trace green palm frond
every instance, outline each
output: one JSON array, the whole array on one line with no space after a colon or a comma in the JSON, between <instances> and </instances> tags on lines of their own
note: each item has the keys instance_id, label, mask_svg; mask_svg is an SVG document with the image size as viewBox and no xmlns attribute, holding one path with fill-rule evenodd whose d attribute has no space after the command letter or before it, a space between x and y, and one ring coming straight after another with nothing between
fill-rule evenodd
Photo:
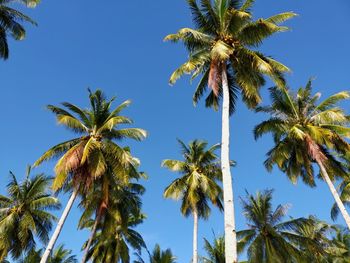
<instances>
[{"instance_id":1,"label":"green palm frond","mask_svg":"<svg viewBox=\"0 0 350 263\"><path fill-rule=\"evenodd\" d=\"M318 105L315 109L316 112L320 111L324 111L330 108L335 107L336 107L337 104L343 100L348 99L350 98L350 94L349 91L344 91L340 92L330 96L320 103Z\"/></svg>"},{"instance_id":2,"label":"green palm frond","mask_svg":"<svg viewBox=\"0 0 350 263\"><path fill-rule=\"evenodd\" d=\"M284 12L270 17L264 20L275 24L279 24L284 22L288 20L297 16L297 14L293 12Z\"/></svg>"}]
</instances>

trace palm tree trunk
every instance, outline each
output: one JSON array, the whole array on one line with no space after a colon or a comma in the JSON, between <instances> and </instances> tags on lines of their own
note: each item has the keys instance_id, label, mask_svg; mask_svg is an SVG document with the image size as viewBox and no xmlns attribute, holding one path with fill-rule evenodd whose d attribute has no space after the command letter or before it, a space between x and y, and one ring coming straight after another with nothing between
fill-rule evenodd
<instances>
[{"instance_id":1,"label":"palm tree trunk","mask_svg":"<svg viewBox=\"0 0 350 263\"><path fill-rule=\"evenodd\" d=\"M225 243L225 263L234 263L238 262L237 252L237 248L235 222L234 206L233 193L232 178L230 168L229 145L230 134L229 127L229 90L226 67L226 64L222 64L222 87L223 91L222 114L222 131L221 154L221 165L223 181L224 212L224 221Z\"/></svg>"},{"instance_id":2,"label":"palm tree trunk","mask_svg":"<svg viewBox=\"0 0 350 263\"><path fill-rule=\"evenodd\" d=\"M327 172L322 162L318 160L316 160L316 161L320 168L321 172L321 174L325 180L332 194L341 213L346 223L348 228L350 229L350 217L346 210L346 209L337 192L337 191L329 177Z\"/></svg>"},{"instance_id":3,"label":"palm tree trunk","mask_svg":"<svg viewBox=\"0 0 350 263\"><path fill-rule=\"evenodd\" d=\"M193 237L193 258L192 262L195 263L199 262L198 261L198 213L197 208L194 208L193 211L194 222Z\"/></svg>"},{"instance_id":4,"label":"palm tree trunk","mask_svg":"<svg viewBox=\"0 0 350 263\"><path fill-rule=\"evenodd\" d=\"M94 237L96 233L98 224L101 218L101 214L103 214L99 212L95 220L95 222L89 239L87 245L85 249L83 259L82 257L81 263L85 263L87 260L88 252L91 245Z\"/></svg>"},{"instance_id":5,"label":"palm tree trunk","mask_svg":"<svg viewBox=\"0 0 350 263\"><path fill-rule=\"evenodd\" d=\"M68 215L77 196L77 192L78 191L74 190L68 201L66 206L59 221L53 234L40 261L40 263L47 263L48 260L51 252L56 242L64 224L66 219Z\"/></svg>"}]
</instances>

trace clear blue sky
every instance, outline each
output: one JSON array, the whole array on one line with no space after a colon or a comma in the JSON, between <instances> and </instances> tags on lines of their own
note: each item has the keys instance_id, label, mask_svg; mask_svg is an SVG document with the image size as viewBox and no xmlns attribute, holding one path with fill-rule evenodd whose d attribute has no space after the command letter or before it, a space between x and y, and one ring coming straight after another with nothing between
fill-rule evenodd
<instances>
[{"instance_id":1,"label":"clear blue sky","mask_svg":"<svg viewBox=\"0 0 350 263\"><path fill-rule=\"evenodd\" d=\"M103 89L108 96L117 95L117 103L130 98L134 102L124 113L134 119L135 126L149 130L149 138L143 142L125 142L142 161L142 169L148 173L149 181L143 182L148 191L143 198L144 210L149 217L139 229L152 250L155 243L160 243L163 248L170 247L178 257L178 262L190 262L192 246L192 219L180 216L179 203L161 198L163 190L177 176L159 167L163 158L180 158L176 138L181 138L186 142L196 138L207 139L211 145L220 141L220 113L205 109L202 104L194 108L191 101L194 85L190 85L187 78L182 79L173 87L168 86L168 77L178 64L183 62L186 54L182 46L162 42L163 37L167 34L191 25L190 13L184 0L120 1L63 0L59 1L44 0L35 10L24 10L38 22L38 27L28 26L27 38L21 42L10 41L11 54L8 61L0 63L2 101L0 105L2 125L0 131L2 146L0 150L0 192L4 193L9 169L23 178L26 165L33 162L49 147L61 141L71 138L73 134L56 125L54 116L45 110L45 105L68 101L83 106L87 105L87 87ZM266 17L280 12L295 11L299 16L287 24L292 27L292 31L280 34L268 40L261 50L288 65L294 72L288 76L289 86L296 88L305 84L310 76L317 77L314 82L315 92L319 91L325 96L350 87L350 57L348 51L350 39L350 4L348 0L325 1L321 0L295 1L257 0L254 11L256 17ZM297 217L313 214L322 219L330 220L330 209L333 202L331 195L323 182L319 182L318 187L312 190L301 183L294 186L276 169L269 175L262 165L266 153L273 144L268 136L257 142L253 140L252 129L264 116L253 114L239 102L237 112L231 119L231 157L239 164L233 169L235 198L244 195L244 191L254 192L260 189L275 188L274 199L275 204L291 203L290 215ZM81 258L80 248L88 233L76 229L81 210L75 208L70 215L58 243L63 242ZM222 234L223 216L214 210L208 222L200 222L199 235L201 248L203 236L212 240L212 230L218 235ZM238 230L246 227L238 202L236 208ZM53 162L32 171L53 174ZM268 103L268 93L264 91L264 102ZM63 205L68 197L60 195Z\"/></svg>"}]
</instances>

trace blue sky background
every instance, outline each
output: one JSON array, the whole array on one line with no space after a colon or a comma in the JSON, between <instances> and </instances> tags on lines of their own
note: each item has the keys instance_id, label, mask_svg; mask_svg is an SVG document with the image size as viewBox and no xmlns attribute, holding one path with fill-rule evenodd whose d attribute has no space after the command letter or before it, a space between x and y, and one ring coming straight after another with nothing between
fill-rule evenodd
<instances>
[{"instance_id":1,"label":"blue sky background","mask_svg":"<svg viewBox=\"0 0 350 263\"><path fill-rule=\"evenodd\" d=\"M149 178L144 184L148 190L143 198L144 210L149 217L139 229L151 250L156 242L164 248L170 247L180 262L190 262L192 247L192 219L182 217L179 211L179 203L161 198L163 190L177 175L159 167L161 160L167 158L180 158L177 137L187 142L195 138L206 139L211 145L220 141L220 113L204 108L202 103L195 108L191 100L195 85L190 85L188 78L181 79L173 88L167 84L170 73L187 57L183 46L162 42L163 37L182 27L191 26L191 18L185 0L121 1L62 0L58 1L43 0L36 9L24 11L38 21L39 27L27 26L27 38L20 42L10 41L11 54L9 61L0 61L1 89L1 98L0 108L2 125L0 131L2 146L0 150L0 192L4 194L9 169L23 179L26 165L34 162L46 149L61 141L72 138L73 134L56 125L54 116L45 109L45 105L67 101L87 107L87 88L102 88L108 96L117 96L117 104L129 98L134 103L123 113L136 121L134 127L141 127L149 131L149 138L143 142L124 141L142 161L142 170L148 172ZM350 39L350 2L346 0L327 1L323 0L293 1L257 0L253 10L256 18L269 16L283 11L294 11L300 15L288 23L292 28L290 32L278 34L263 45L261 50L288 65L294 72L288 76L289 85L295 89L305 84L309 77L314 76L314 92L319 91L325 96L350 88L350 57L348 51ZM313 214L324 220L330 220L330 209L333 202L331 195L323 182L319 182L318 187L311 189L300 183L294 186L276 169L269 175L262 165L266 153L273 144L268 136L255 143L251 129L265 117L249 111L239 102L237 112L231 119L231 157L239 164L233 169L235 198L244 196L245 188L250 192L274 187L274 204L292 204L289 214L295 217ZM77 222L81 211L76 207L71 213L60 237L58 243L63 243L81 258L80 248L87 236L87 232L77 230ZM223 215L214 210L208 222L200 221L199 236L201 249L203 243L202 238L212 239L214 230L217 236L223 233ZM238 230L246 226L238 201L236 208ZM53 174L54 161L32 171ZM269 81L264 90L264 104L269 102L266 88L272 85ZM60 195L61 201L64 206L68 196ZM348 111L349 104L343 104Z\"/></svg>"}]
</instances>

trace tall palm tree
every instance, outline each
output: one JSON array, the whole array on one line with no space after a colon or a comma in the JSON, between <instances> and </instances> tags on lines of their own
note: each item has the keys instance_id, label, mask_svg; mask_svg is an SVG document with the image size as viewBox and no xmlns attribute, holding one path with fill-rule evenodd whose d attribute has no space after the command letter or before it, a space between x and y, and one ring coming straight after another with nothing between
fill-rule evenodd
<instances>
[{"instance_id":1,"label":"tall palm tree","mask_svg":"<svg viewBox=\"0 0 350 263\"><path fill-rule=\"evenodd\" d=\"M264 39L278 32L286 31L288 28L279 24L295 16L293 12L288 12L276 15L266 19L253 20L250 10L254 2L253 0L246 0L242 5L240 0L187 0L191 11L195 28L182 28L175 34L168 35L165 40L176 42L182 41L189 52L189 58L185 63L175 70L170 79L170 83L174 84L178 78L185 74L192 74L192 78L201 77L193 97L194 105L202 97L209 86L211 91L206 99L206 106L217 108L222 97L222 131L221 164L223 180L224 199L225 243L226 263L237 262L236 236L232 182L230 170L229 143L229 115L234 111L237 94L241 93L243 100L249 108L255 107L261 100L259 89L265 84L264 77L266 75L273 79L280 86L284 85L282 73L289 71L287 67L275 60L262 54L254 49L261 45Z\"/></svg>"},{"instance_id":2,"label":"tall palm tree","mask_svg":"<svg viewBox=\"0 0 350 263\"><path fill-rule=\"evenodd\" d=\"M159 244L156 244L152 252L149 256L149 263L176 263L176 257L175 257L170 249L166 249L165 251L160 248ZM145 261L141 258L140 254L136 254L136 255L138 259L133 262L135 263L145 263Z\"/></svg>"},{"instance_id":3,"label":"tall palm tree","mask_svg":"<svg viewBox=\"0 0 350 263\"><path fill-rule=\"evenodd\" d=\"M41 263L46 263L50 253L59 235L70 210L79 191L85 194L93 184L95 180L105 174L108 166L113 170L114 174L124 176L120 171L126 169L131 173L137 173L136 168L134 168L135 160L131 155L129 150L122 148L114 142L126 138L141 140L147 136L144 130L136 128L127 128L119 129L120 125L133 123L129 118L119 115L122 110L130 104L129 100L125 101L113 110L111 108L114 97L108 101L100 89L92 93L89 89L90 108L86 109L82 109L75 105L67 102L61 103L65 108L49 105L48 109L53 112L56 116L58 123L78 134L79 137L58 144L47 151L33 165L38 166L43 162L51 159L55 157L60 157L55 167L56 176L52 186L55 191L71 185L72 193L70 198L42 258ZM128 178L118 178L123 182L127 183Z\"/></svg>"},{"instance_id":4,"label":"tall palm tree","mask_svg":"<svg viewBox=\"0 0 350 263\"><path fill-rule=\"evenodd\" d=\"M162 162L162 166L167 168L175 172L179 172L182 176L174 180L164 191L164 197L177 200L181 199L182 203L181 208L181 213L187 217L192 213L194 220L193 243L193 256L192 263L198 263L198 257L197 238L198 234L198 218L202 218L207 219L210 214L210 208L208 202L209 201L215 205L221 210L222 208L221 200L222 196L222 192L221 187L215 182L221 178L221 172L217 156L214 152L220 147L218 144L214 145L208 149L206 149L208 144L204 141L194 140L187 146L180 140L178 140L180 144L183 157L183 160L173 160L167 159Z\"/></svg>"},{"instance_id":5,"label":"tall palm tree","mask_svg":"<svg viewBox=\"0 0 350 263\"><path fill-rule=\"evenodd\" d=\"M267 154L267 159L265 163L266 168L271 171L274 163L295 183L300 176L307 185L315 186L314 173L312 165L313 162L317 163L322 179L325 180L342 214L349 229L350 229L350 218L332 182L334 175L348 177L342 164L337 160L332 152L336 152L340 154L344 154L350 150L350 146L343 138L350 138L349 119L341 108L336 105L341 101L350 98L349 92L340 92L329 97L317 104L320 97L320 92L312 96L312 86L310 80L305 88L300 88L295 95L291 91L283 92L276 88L270 88L272 104L270 106L258 108L259 111L268 113L271 117L254 128L255 138L259 138L266 133L271 133L274 139L275 145Z\"/></svg>"},{"instance_id":6,"label":"tall palm tree","mask_svg":"<svg viewBox=\"0 0 350 263\"><path fill-rule=\"evenodd\" d=\"M30 167L28 167L26 177L24 181L19 183L15 175L11 172L11 179L7 187L8 196L0 195L0 261L4 259L10 253L13 259L18 259L24 253L34 248L36 244L35 240L36 238L45 244L48 242L50 229L51 230L53 221L57 219L48 211L60 208L59 200L52 196L49 191L49 185L52 179L42 174L36 175L30 178Z\"/></svg>"},{"instance_id":7,"label":"tall palm tree","mask_svg":"<svg viewBox=\"0 0 350 263\"><path fill-rule=\"evenodd\" d=\"M212 245L207 239L204 239L205 245L204 243L204 248L208 256L209 257L203 257L202 260L203 263L225 263L225 240L223 236L222 237L214 238L213 243Z\"/></svg>"},{"instance_id":8,"label":"tall palm tree","mask_svg":"<svg viewBox=\"0 0 350 263\"><path fill-rule=\"evenodd\" d=\"M257 262L261 263L268 262L285 263L300 262L301 254L296 246L290 242L290 239L296 240L296 235L290 232L296 225L305 224L307 220L303 219L304 218L293 219L283 222L283 218L285 217L288 210L288 205L280 205L275 209L272 208L272 190L267 190L262 192L257 192L256 196L247 193L246 200L241 199L243 207L243 214L247 220L249 228L238 232L237 234L240 239L238 243L239 252L243 252L247 247L248 262Z\"/></svg>"},{"instance_id":9,"label":"tall palm tree","mask_svg":"<svg viewBox=\"0 0 350 263\"><path fill-rule=\"evenodd\" d=\"M25 5L28 7L35 7L40 0L0 0L0 58L5 59L9 58L8 36L10 35L16 40L20 40L24 39L26 33L24 28L21 22L28 22L31 24L36 25L36 22L29 17L17 10L11 7L14 3L20 3Z\"/></svg>"}]
</instances>

